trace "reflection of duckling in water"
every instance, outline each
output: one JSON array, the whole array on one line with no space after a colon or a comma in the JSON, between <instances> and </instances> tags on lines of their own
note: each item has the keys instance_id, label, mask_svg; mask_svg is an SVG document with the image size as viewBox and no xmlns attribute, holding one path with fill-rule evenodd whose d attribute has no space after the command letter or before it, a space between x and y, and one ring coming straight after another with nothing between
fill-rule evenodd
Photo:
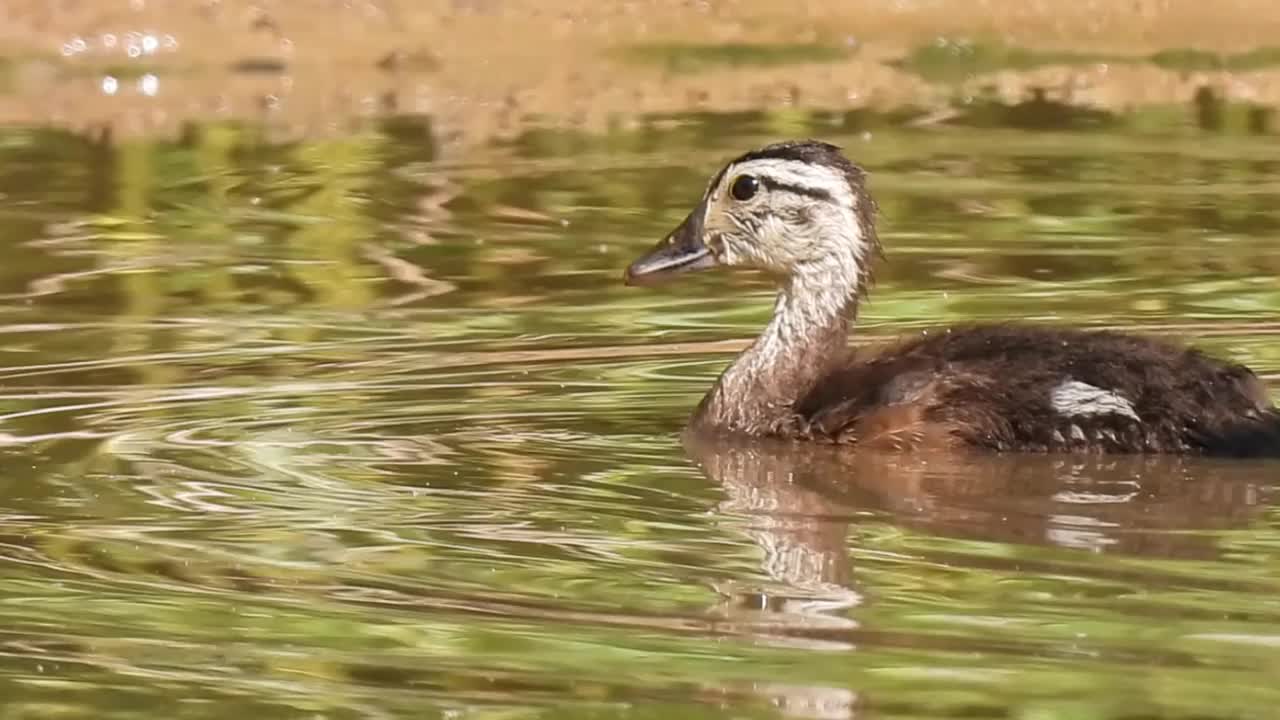
<instances>
[{"instance_id":1,"label":"reflection of duckling in water","mask_svg":"<svg viewBox=\"0 0 1280 720\"><path fill-rule=\"evenodd\" d=\"M725 490L719 512L739 520L744 534L759 547L763 581L717 585L725 600L715 609L721 625L771 644L820 650L847 649L866 643L899 643L912 647L933 647L933 638L878 625L861 626L860 607L885 601L859 577L850 548L870 553L883 549L864 542L860 528L885 522L939 536L1163 558L1214 559L1231 549L1220 547L1218 535L1194 531L1244 527L1268 507L1266 497L1274 483L1264 463L1226 461L1166 455L1076 456L921 453L845 452L837 446L687 431L683 436L686 452L707 477ZM1077 553L1065 553L1060 567L1049 554L965 554L964 545L940 544L936 550L921 549L920 562L981 571L1084 573ZM770 697L790 715L814 718L852 718L861 698L854 692L822 687L757 686L754 691Z\"/></svg>"},{"instance_id":2,"label":"reflection of duckling in water","mask_svg":"<svg viewBox=\"0 0 1280 720\"><path fill-rule=\"evenodd\" d=\"M1081 456L1026 454L956 456L945 452L897 453L875 452L848 453L835 446L689 432L684 435L685 450L708 478L724 488L727 496L721 511L754 518L750 528L765 552L765 570L774 580L798 587L853 586L847 555L848 527L869 515L888 516L896 524L946 536L1019 544L1043 545L1169 558L1211 558L1220 551L1213 536L1184 531L1244 528L1266 508L1276 483L1266 464L1167 455ZM783 570L786 558L797 560Z\"/></svg>"},{"instance_id":3,"label":"reflection of duckling in water","mask_svg":"<svg viewBox=\"0 0 1280 720\"><path fill-rule=\"evenodd\" d=\"M1197 351L1138 336L1110 332L1011 325L957 327L926 334L871 357L850 357L846 338L870 279L870 263L878 252L874 203L866 189L864 173L833 146L811 140L771 145L736 158L713 178L698 206L665 240L626 270L627 282L635 283L719 265L760 269L778 278L779 291L773 318L759 338L730 365L700 404L691 422L694 428L754 436L769 436L896 449L935 447L1048 452L1066 451L1280 456L1280 413L1271 403L1262 382L1246 367L1216 360Z\"/></svg>"}]
</instances>

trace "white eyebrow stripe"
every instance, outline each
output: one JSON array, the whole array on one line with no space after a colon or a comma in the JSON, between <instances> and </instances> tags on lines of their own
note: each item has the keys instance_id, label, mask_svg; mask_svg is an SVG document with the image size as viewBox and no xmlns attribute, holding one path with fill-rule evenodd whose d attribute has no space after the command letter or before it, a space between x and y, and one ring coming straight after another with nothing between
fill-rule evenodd
<instances>
[{"instance_id":1,"label":"white eyebrow stripe","mask_svg":"<svg viewBox=\"0 0 1280 720\"><path fill-rule=\"evenodd\" d=\"M720 185L725 188L739 175L746 173L758 175L784 185L791 185L827 193L835 200L849 206L853 205L854 199L846 178L836 170L825 166L793 160L767 158L747 161L731 166L724 174Z\"/></svg>"}]
</instances>

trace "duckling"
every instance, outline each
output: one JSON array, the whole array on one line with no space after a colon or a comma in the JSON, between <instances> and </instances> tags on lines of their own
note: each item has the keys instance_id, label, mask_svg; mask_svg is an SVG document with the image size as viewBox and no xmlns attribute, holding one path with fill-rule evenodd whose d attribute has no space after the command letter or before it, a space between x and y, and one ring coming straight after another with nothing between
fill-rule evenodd
<instances>
[{"instance_id":1,"label":"duckling","mask_svg":"<svg viewBox=\"0 0 1280 720\"><path fill-rule=\"evenodd\" d=\"M1197 350L1138 335L1070 328L1007 324L958 326L895 342L888 350L866 355L849 350L847 339L871 282L871 265L881 251L876 229L876 205L868 191L866 173L833 145L811 139L772 144L740 155L713 176L696 208L668 236L627 268L623 278L628 285L646 284L682 273L720 267L756 269L775 279L778 290L772 318L758 338L729 365L693 412L690 430L905 450L927 447L997 451L1192 454L1236 456L1280 456L1280 416L1260 379L1246 367L1214 359Z\"/></svg>"}]
</instances>

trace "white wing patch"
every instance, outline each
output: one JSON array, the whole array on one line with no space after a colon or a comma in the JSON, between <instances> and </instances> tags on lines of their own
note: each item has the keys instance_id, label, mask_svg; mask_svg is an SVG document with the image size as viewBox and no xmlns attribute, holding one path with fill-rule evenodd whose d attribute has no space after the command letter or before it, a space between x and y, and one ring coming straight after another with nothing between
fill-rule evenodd
<instances>
[{"instance_id":1,"label":"white wing patch","mask_svg":"<svg viewBox=\"0 0 1280 720\"><path fill-rule=\"evenodd\" d=\"M1053 389L1050 398L1053 409L1061 415L1068 416L1119 415L1136 421L1140 420L1132 403L1114 391L1105 390L1080 381L1068 379Z\"/></svg>"}]
</instances>

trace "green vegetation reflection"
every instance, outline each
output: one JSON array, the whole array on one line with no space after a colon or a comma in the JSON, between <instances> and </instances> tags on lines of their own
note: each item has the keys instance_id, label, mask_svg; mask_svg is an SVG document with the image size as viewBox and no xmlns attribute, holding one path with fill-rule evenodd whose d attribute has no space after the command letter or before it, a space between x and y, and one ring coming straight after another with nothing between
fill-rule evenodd
<instances>
[{"instance_id":1,"label":"green vegetation reflection","mask_svg":"<svg viewBox=\"0 0 1280 720\"><path fill-rule=\"evenodd\" d=\"M958 471L947 463L888 465L856 476L742 471L760 458L749 454L720 466L693 463L676 437L683 419L730 354L718 341L744 342L769 314L771 288L758 276L712 273L652 291L622 287L619 270L683 217L721 161L778 136L818 135L838 142L871 170L889 256L860 327L860 342L969 319L1063 321L1190 337L1214 352L1251 363L1274 382L1280 372L1280 247L1280 157L1267 139L1197 125L1198 106L1146 109L1039 133L1020 132L1013 106L990 105L942 130L910 126L913 115L797 110L650 118L593 135L545 126L441 162L429 117L391 118L322 139L284 142L249 124L198 124L172 140L143 140L35 129L0 131L1 330L0 689L4 717L135 717L165 706L174 717L352 718L409 715L446 718L767 717L821 710L831 717L1251 717L1276 706L1280 526L1269 467L1148 465L1120 473L1106 461L1050 459L1023 475ZM804 584L784 570L831 571Z\"/></svg>"}]
</instances>

